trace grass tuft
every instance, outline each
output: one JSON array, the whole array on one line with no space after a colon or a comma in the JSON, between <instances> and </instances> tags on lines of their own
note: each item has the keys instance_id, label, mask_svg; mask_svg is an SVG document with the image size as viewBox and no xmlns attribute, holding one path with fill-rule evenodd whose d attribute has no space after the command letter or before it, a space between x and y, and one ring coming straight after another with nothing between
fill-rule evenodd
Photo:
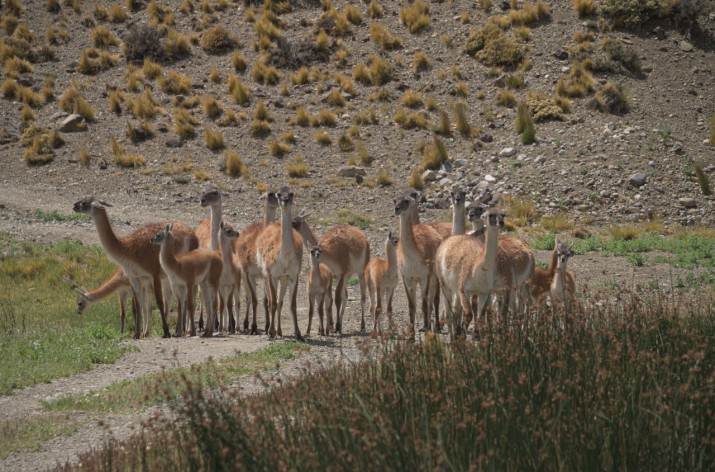
<instances>
[{"instance_id":1,"label":"grass tuft","mask_svg":"<svg viewBox=\"0 0 715 472\"><path fill-rule=\"evenodd\" d=\"M292 163L286 165L286 171L289 177L296 178L305 178L308 174L308 170L306 162L302 156L298 155Z\"/></svg>"},{"instance_id":2,"label":"grass tuft","mask_svg":"<svg viewBox=\"0 0 715 472\"><path fill-rule=\"evenodd\" d=\"M204 31L201 36L199 43L201 49L210 54L219 54L231 49L237 44L224 25L216 25Z\"/></svg>"},{"instance_id":3,"label":"grass tuft","mask_svg":"<svg viewBox=\"0 0 715 472\"><path fill-rule=\"evenodd\" d=\"M234 75L229 75L228 80L228 88L232 98L236 104L241 105L248 105L250 101L251 94L248 88Z\"/></svg>"},{"instance_id":4,"label":"grass tuft","mask_svg":"<svg viewBox=\"0 0 715 472\"><path fill-rule=\"evenodd\" d=\"M448 155L446 147L443 140L436 135L433 135L433 143L430 145L425 147L422 158L421 165L422 170L436 170L440 168L442 164L448 160Z\"/></svg>"},{"instance_id":5,"label":"grass tuft","mask_svg":"<svg viewBox=\"0 0 715 472\"><path fill-rule=\"evenodd\" d=\"M370 27L370 36L372 40L379 49L387 51L391 51L402 47L402 39L398 36L392 35L386 27L379 22L373 21Z\"/></svg>"},{"instance_id":6,"label":"grass tuft","mask_svg":"<svg viewBox=\"0 0 715 472\"><path fill-rule=\"evenodd\" d=\"M90 35L95 47L102 48L107 48L118 45L118 41L111 31L107 27L103 26L99 26L91 31Z\"/></svg>"},{"instance_id":7,"label":"grass tuft","mask_svg":"<svg viewBox=\"0 0 715 472\"><path fill-rule=\"evenodd\" d=\"M412 4L404 7L400 11L400 19L410 33L415 34L429 27L430 26L429 7L427 3L422 0L415 0Z\"/></svg>"},{"instance_id":8,"label":"grass tuft","mask_svg":"<svg viewBox=\"0 0 715 472\"><path fill-rule=\"evenodd\" d=\"M466 102L460 101L454 105L454 109L457 129L463 136L468 137L472 135L472 128L469 122L467 111Z\"/></svg>"},{"instance_id":9,"label":"grass tuft","mask_svg":"<svg viewBox=\"0 0 715 472\"><path fill-rule=\"evenodd\" d=\"M221 150L225 148L225 144L224 139L220 131L207 128L205 130L205 141L207 146L209 150L213 151L217 151Z\"/></svg>"},{"instance_id":10,"label":"grass tuft","mask_svg":"<svg viewBox=\"0 0 715 472\"><path fill-rule=\"evenodd\" d=\"M517 110L516 127L517 133L521 134L521 143L527 145L535 142L535 130L534 121L528 106L527 102L522 100L518 105Z\"/></svg>"},{"instance_id":11,"label":"grass tuft","mask_svg":"<svg viewBox=\"0 0 715 472\"><path fill-rule=\"evenodd\" d=\"M225 164L226 174L232 177L238 177L242 176L247 177L249 175L247 166L244 163L241 157L237 152L233 151L226 151L224 154L225 160Z\"/></svg>"},{"instance_id":12,"label":"grass tuft","mask_svg":"<svg viewBox=\"0 0 715 472\"><path fill-rule=\"evenodd\" d=\"M604 85L599 87L595 95L588 104L590 108L596 109L602 112L619 115L627 113L630 109L630 102L624 88L619 84L608 81Z\"/></svg>"},{"instance_id":13,"label":"grass tuft","mask_svg":"<svg viewBox=\"0 0 715 472\"><path fill-rule=\"evenodd\" d=\"M707 174L700 163L695 163L693 167L698 182L702 191L703 195L709 196L712 193L711 188L709 176Z\"/></svg>"},{"instance_id":14,"label":"grass tuft","mask_svg":"<svg viewBox=\"0 0 715 472\"><path fill-rule=\"evenodd\" d=\"M191 78L177 71L170 70L163 76L159 78L158 83L161 88L165 93L177 95L182 94L188 94L190 91L192 86L192 82Z\"/></svg>"}]
</instances>

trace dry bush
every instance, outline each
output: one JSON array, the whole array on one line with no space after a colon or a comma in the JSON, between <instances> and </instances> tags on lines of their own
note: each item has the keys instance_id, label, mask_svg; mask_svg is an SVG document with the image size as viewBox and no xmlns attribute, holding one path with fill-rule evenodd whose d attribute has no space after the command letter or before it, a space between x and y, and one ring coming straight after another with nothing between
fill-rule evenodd
<instances>
[{"instance_id":1,"label":"dry bush","mask_svg":"<svg viewBox=\"0 0 715 472\"><path fill-rule=\"evenodd\" d=\"M417 190L422 190L425 186L424 181L422 177L422 173L417 169L413 169L413 170L408 178L407 182L407 186L413 188Z\"/></svg>"},{"instance_id":2,"label":"dry bush","mask_svg":"<svg viewBox=\"0 0 715 472\"><path fill-rule=\"evenodd\" d=\"M21 74L32 73L34 70L33 66L27 60L16 57L13 57L4 61L3 68L5 72L9 77L16 78Z\"/></svg>"},{"instance_id":3,"label":"dry bush","mask_svg":"<svg viewBox=\"0 0 715 472\"><path fill-rule=\"evenodd\" d=\"M36 115L28 105L24 105L20 113L21 130L22 129L26 128L29 124L34 122L36 119Z\"/></svg>"},{"instance_id":4,"label":"dry bush","mask_svg":"<svg viewBox=\"0 0 715 472\"><path fill-rule=\"evenodd\" d=\"M298 155L295 159L293 163L286 165L286 171L289 177L296 178L303 178L307 176L308 172L307 164L302 156Z\"/></svg>"},{"instance_id":5,"label":"dry bush","mask_svg":"<svg viewBox=\"0 0 715 472\"><path fill-rule=\"evenodd\" d=\"M177 95L182 94L188 94L190 91L192 86L192 82L191 78L175 70L169 70L166 74L159 78L158 83L161 88L165 93Z\"/></svg>"},{"instance_id":6,"label":"dry bush","mask_svg":"<svg viewBox=\"0 0 715 472\"><path fill-rule=\"evenodd\" d=\"M254 119L251 125L251 134L255 137L264 137L271 133L272 130L269 121Z\"/></svg>"},{"instance_id":7,"label":"dry bush","mask_svg":"<svg viewBox=\"0 0 715 472\"><path fill-rule=\"evenodd\" d=\"M148 80L154 80L158 77L160 77L162 73L162 69L161 65L153 61L149 58L145 58L143 63L142 70L143 76Z\"/></svg>"},{"instance_id":8,"label":"dry bush","mask_svg":"<svg viewBox=\"0 0 715 472\"><path fill-rule=\"evenodd\" d=\"M452 126L449 121L449 116L446 111L443 110L439 112L439 125L435 126L433 131L438 134L445 136L450 136L452 133ZM469 123L467 123L467 127L469 127Z\"/></svg>"},{"instance_id":9,"label":"dry bush","mask_svg":"<svg viewBox=\"0 0 715 472\"><path fill-rule=\"evenodd\" d=\"M623 87L619 84L608 81L607 83L599 87L595 95L588 104L590 108L596 109L602 112L619 115L627 113L630 109L629 99Z\"/></svg>"},{"instance_id":10,"label":"dry bush","mask_svg":"<svg viewBox=\"0 0 715 472\"><path fill-rule=\"evenodd\" d=\"M110 143L111 152L114 157L114 161L119 167L126 168L132 168L141 166L145 164L145 160L144 157L136 155L130 155L126 154L124 145L119 144L115 138L111 136Z\"/></svg>"},{"instance_id":11,"label":"dry bush","mask_svg":"<svg viewBox=\"0 0 715 472\"><path fill-rule=\"evenodd\" d=\"M362 64L357 64L353 70L353 79L360 83L364 85L371 85L372 83L370 75L370 70L366 65Z\"/></svg>"},{"instance_id":12,"label":"dry bush","mask_svg":"<svg viewBox=\"0 0 715 472\"><path fill-rule=\"evenodd\" d=\"M402 47L402 39L398 36L393 36L386 27L376 21L372 21L370 28L370 36L372 40L378 48L387 51L398 49Z\"/></svg>"},{"instance_id":13,"label":"dry bush","mask_svg":"<svg viewBox=\"0 0 715 472\"><path fill-rule=\"evenodd\" d=\"M18 86L16 96L21 102L34 108L40 108L46 101L45 95L38 93L34 92L33 88L22 86Z\"/></svg>"},{"instance_id":14,"label":"dry bush","mask_svg":"<svg viewBox=\"0 0 715 472\"><path fill-rule=\"evenodd\" d=\"M46 11L47 11L51 13L56 13L60 11L61 9L60 5L59 0L47 0L45 1L45 5Z\"/></svg>"},{"instance_id":15,"label":"dry bush","mask_svg":"<svg viewBox=\"0 0 715 472\"><path fill-rule=\"evenodd\" d=\"M413 64L416 71L429 71L432 67L432 61L424 52L420 51L416 51L413 57Z\"/></svg>"},{"instance_id":16,"label":"dry bush","mask_svg":"<svg viewBox=\"0 0 715 472\"><path fill-rule=\"evenodd\" d=\"M357 96L359 93L352 78L348 76L339 73L334 77L343 91L353 96Z\"/></svg>"},{"instance_id":17,"label":"dry bush","mask_svg":"<svg viewBox=\"0 0 715 472\"><path fill-rule=\"evenodd\" d=\"M205 130L205 141L208 149L212 151L216 151L221 150L225 148L225 144L224 139L220 131L207 128Z\"/></svg>"},{"instance_id":18,"label":"dry bush","mask_svg":"<svg viewBox=\"0 0 715 472\"><path fill-rule=\"evenodd\" d=\"M696 177L701 189L703 195L708 196L712 193L709 176L705 172L701 163L695 163L693 167Z\"/></svg>"},{"instance_id":19,"label":"dry bush","mask_svg":"<svg viewBox=\"0 0 715 472\"><path fill-rule=\"evenodd\" d=\"M378 4L376 0L371 0L369 6L368 5L368 10L370 18L377 18L382 16L383 12L383 11L382 7Z\"/></svg>"},{"instance_id":20,"label":"dry bush","mask_svg":"<svg viewBox=\"0 0 715 472\"><path fill-rule=\"evenodd\" d=\"M515 106L517 101L514 93L510 91L506 90L502 90L497 94L496 101L496 105L512 108Z\"/></svg>"},{"instance_id":21,"label":"dry bush","mask_svg":"<svg viewBox=\"0 0 715 472\"><path fill-rule=\"evenodd\" d=\"M442 164L448 160L448 155L446 146L441 138L436 135L433 135L433 143L430 145L425 147L421 163L421 168L424 170L436 170L440 168Z\"/></svg>"},{"instance_id":22,"label":"dry bush","mask_svg":"<svg viewBox=\"0 0 715 472\"><path fill-rule=\"evenodd\" d=\"M82 147L79 151L78 156L78 162L82 165L86 167L88 167L90 163L90 157L88 149L86 147Z\"/></svg>"},{"instance_id":23,"label":"dry bush","mask_svg":"<svg viewBox=\"0 0 715 472\"><path fill-rule=\"evenodd\" d=\"M170 29L166 39L164 42L163 49L164 55L169 59L177 59L191 54L191 44L188 37L178 32L174 29Z\"/></svg>"},{"instance_id":24,"label":"dry bush","mask_svg":"<svg viewBox=\"0 0 715 472\"><path fill-rule=\"evenodd\" d=\"M514 67L522 63L526 55L528 49L523 45L517 42L499 27L492 22L488 22L483 26L478 27L472 30L466 42L465 51L470 55L475 57L486 66Z\"/></svg>"},{"instance_id":25,"label":"dry bush","mask_svg":"<svg viewBox=\"0 0 715 472\"><path fill-rule=\"evenodd\" d=\"M0 93L2 93L3 97L10 99L15 98L18 94L19 86L16 80L12 78L6 78L3 82L0 89Z\"/></svg>"},{"instance_id":26,"label":"dry bush","mask_svg":"<svg viewBox=\"0 0 715 472\"><path fill-rule=\"evenodd\" d=\"M572 0L573 6L579 17L591 16L597 14L597 6L595 0Z\"/></svg>"},{"instance_id":27,"label":"dry bush","mask_svg":"<svg viewBox=\"0 0 715 472\"><path fill-rule=\"evenodd\" d=\"M145 24L138 24L132 26L122 39L122 50L128 61L141 60L147 57L158 59L163 56L163 51L161 45L161 34L158 29Z\"/></svg>"},{"instance_id":28,"label":"dry bush","mask_svg":"<svg viewBox=\"0 0 715 472\"><path fill-rule=\"evenodd\" d=\"M234 69L240 72L245 72L248 66L248 62L244 55L239 51L233 53L231 61Z\"/></svg>"},{"instance_id":29,"label":"dry bush","mask_svg":"<svg viewBox=\"0 0 715 472\"><path fill-rule=\"evenodd\" d=\"M105 51L101 51L94 48L88 48L82 51L77 67L77 71L83 74L89 75L93 75L108 69L116 65L119 59L119 55L113 55Z\"/></svg>"},{"instance_id":30,"label":"dry bush","mask_svg":"<svg viewBox=\"0 0 715 472\"><path fill-rule=\"evenodd\" d=\"M199 44L202 50L210 54L218 54L235 47L236 43L235 39L231 36L226 28L222 25L217 25L205 31L201 35Z\"/></svg>"},{"instance_id":31,"label":"dry bush","mask_svg":"<svg viewBox=\"0 0 715 472\"><path fill-rule=\"evenodd\" d=\"M600 13L605 17L617 28L626 28L637 29L652 18L668 16L671 12L673 6L677 3L670 0L601 0L599 3Z\"/></svg>"},{"instance_id":32,"label":"dry bush","mask_svg":"<svg viewBox=\"0 0 715 472\"><path fill-rule=\"evenodd\" d=\"M343 96L342 92L337 88L333 87L328 95L326 99L329 104L336 107L342 107L346 105L346 100Z\"/></svg>"},{"instance_id":33,"label":"dry bush","mask_svg":"<svg viewBox=\"0 0 715 472\"><path fill-rule=\"evenodd\" d=\"M422 0L415 0L412 4L402 8L400 12L400 19L404 25L405 25L409 32L415 34L430 26L429 9L427 3Z\"/></svg>"},{"instance_id":34,"label":"dry bush","mask_svg":"<svg viewBox=\"0 0 715 472\"><path fill-rule=\"evenodd\" d=\"M127 120L127 128L126 135L133 143L137 143L149 139L154 136L154 130L150 122L146 120L142 120L138 123L136 125Z\"/></svg>"},{"instance_id":35,"label":"dry bush","mask_svg":"<svg viewBox=\"0 0 715 472\"><path fill-rule=\"evenodd\" d=\"M454 92L455 95L459 97L465 98L469 96L469 90L467 84L464 82L460 81L455 87Z\"/></svg>"},{"instance_id":36,"label":"dry bush","mask_svg":"<svg viewBox=\"0 0 715 472\"><path fill-rule=\"evenodd\" d=\"M346 134L342 134L338 141L338 147L341 152L352 152L355 148L355 144L351 137Z\"/></svg>"},{"instance_id":37,"label":"dry bush","mask_svg":"<svg viewBox=\"0 0 715 472\"><path fill-rule=\"evenodd\" d=\"M567 103L569 98L564 97L558 101L554 98L549 98L544 94L539 92L529 91L526 97L526 103L535 122L541 122L551 120L563 120L563 109L556 103L558 103L567 107L571 104Z\"/></svg>"},{"instance_id":38,"label":"dry bush","mask_svg":"<svg viewBox=\"0 0 715 472\"><path fill-rule=\"evenodd\" d=\"M124 11L121 5L115 4L109 9L108 14L109 21L113 23L121 23L125 21L128 17L128 13Z\"/></svg>"},{"instance_id":39,"label":"dry bush","mask_svg":"<svg viewBox=\"0 0 715 472\"><path fill-rule=\"evenodd\" d=\"M563 96L556 94L553 98L553 104L557 106L562 112L566 113L570 112L571 107L571 103L568 97ZM540 120L536 119L537 123Z\"/></svg>"},{"instance_id":40,"label":"dry bush","mask_svg":"<svg viewBox=\"0 0 715 472\"><path fill-rule=\"evenodd\" d=\"M337 115L333 112L329 110L321 110L318 115L318 121L320 125L332 127L337 124Z\"/></svg>"},{"instance_id":41,"label":"dry bush","mask_svg":"<svg viewBox=\"0 0 715 472\"><path fill-rule=\"evenodd\" d=\"M199 106L201 102L201 96L197 94L190 97L187 97L183 95L178 95L173 98L172 102L173 106L177 107L181 107L187 109L193 109Z\"/></svg>"},{"instance_id":42,"label":"dry bush","mask_svg":"<svg viewBox=\"0 0 715 472\"><path fill-rule=\"evenodd\" d=\"M347 4L344 9L344 13L347 20L354 25L358 25L362 24L362 16L359 10L355 5L351 4Z\"/></svg>"},{"instance_id":43,"label":"dry bush","mask_svg":"<svg viewBox=\"0 0 715 472\"><path fill-rule=\"evenodd\" d=\"M230 75L228 79L228 88L231 95L235 103L239 105L245 105L249 104L251 94L249 89L234 75Z\"/></svg>"},{"instance_id":44,"label":"dry bush","mask_svg":"<svg viewBox=\"0 0 715 472\"><path fill-rule=\"evenodd\" d=\"M239 177L241 176L248 177L249 173L247 167L238 153L234 151L226 151L224 155L225 157L225 166L226 172L229 176L234 177Z\"/></svg>"},{"instance_id":45,"label":"dry bush","mask_svg":"<svg viewBox=\"0 0 715 472\"><path fill-rule=\"evenodd\" d=\"M543 0L537 0L536 4L525 2L523 5L522 9L512 9L509 14L509 18L511 22L512 26L528 25L538 21L543 21L549 19L551 15L549 7Z\"/></svg>"},{"instance_id":46,"label":"dry bush","mask_svg":"<svg viewBox=\"0 0 715 472\"><path fill-rule=\"evenodd\" d=\"M309 70L306 66L301 66L298 70L291 74L290 80L293 85L304 85L309 83L310 77Z\"/></svg>"},{"instance_id":47,"label":"dry bush","mask_svg":"<svg viewBox=\"0 0 715 472\"><path fill-rule=\"evenodd\" d=\"M312 116L306 108L299 106L296 110L296 118L295 120L297 125L304 127L310 126L312 120Z\"/></svg>"},{"instance_id":48,"label":"dry bush","mask_svg":"<svg viewBox=\"0 0 715 472\"><path fill-rule=\"evenodd\" d=\"M574 63L567 79L560 78L557 84L557 94L572 97L580 97L589 94L593 91L595 83L593 76L586 68L582 61Z\"/></svg>"},{"instance_id":49,"label":"dry bush","mask_svg":"<svg viewBox=\"0 0 715 472\"><path fill-rule=\"evenodd\" d=\"M332 143L332 140L328 132L324 131L318 131L320 132L316 132L314 136L316 141L320 144L324 146L326 146Z\"/></svg>"},{"instance_id":50,"label":"dry bush","mask_svg":"<svg viewBox=\"0 0 715 472\"><path fill-rule=\"evenodd\" d=\"M635 48L629 47L618 41L606 37L602 46L609 60L616 62L632 73L639 74L642 70L641 60Z\"/></svg>"},{"instance_id":51,"label":"dry bush","mask_svg":"<svg viewBox=\"0 0 715 472\"><path fill-rule=\"evenodd\" d=\"M393 179L390 175L390 174L383 170L381 170L378 174L376 178L376 180L377 184L384 187L393 185Z\"/></svg>"},{"instance_id":52,"label":"dry bush","mask_svg":"<svg viewBox=\"0 0 715 472\"><path fill-rule=\"evenodd\" d=\"M412 90L407 90L404 94L401 101L402 105L403 105L409 108L417 108L423 106L423 100L421 96L416 92Z\"/></svg>"},{"instance_id":53,"label":"dry bush","mask_svg":"<svg viewBox=\"0 0 715 472\"><path fill-rule=\"evenodd\" d=\"M190 139L194 137L196 133L194 127L199 124L199 121L191 115L189 111L183 108L177 108L173 111L172 115L174 123L174 130L178 136L179 136L183 139Z\"/></svg>"},{"instance_id":54,"label":"dry bush","mask_svg":"<svg viewBox=\"0 0 715 472\"><path fill-rule=\"evenodd\" d=\"M211 95L207 95L203 97L202 106L203 110L207 117L214 119L221 115L223 113L223 109L216 99Z\"/></svg>"},{"instance_id":55,"label":"dry bush","mask_svg":"<svg viewBox=\"0 0 715 472\"><path fill-rule=\"evenodd\" d=\"M257 104L254 110L254 114L253 115L254 119L264 121L272 122L273 118L265 105L264 101L260 100Z\"/></svg>"},{"instance_id":56,"label":"dry bush","mask_svg":"<svg viewBox=\"0 0 715 472\"><path fill-rule=\"evenodd\" d=\"M715 146L715 114L713 114L710 119L710 144L714 146Z\"/></svg>"},{"instance_id":57,"label":"dry bush","mask_svg":"<svg viewBox=\"0 0 715 472\"><path fill-rule=\"evenodd\" d=\"M221 82L221 76L217 69L214 67L209 74L209 79L212 83L216 83L217 84Z\"/></svg>"},{"instance_id":58,"label":"dry bush","mask_svg":"<svg viewBox=\"0 0 715 472\"><path fill-rule=\"evenodd\" d=\"M492 4L492 0L479 0L479 3L482 8L483 11L485 12L489 12L491 8Z\"/></svg>"},{"instance_id":59,"label":"dry bush","mask_svg":"<svg viewBox=\"0 0 715 472\"><path fill-rule=\"evenodd\" d=\"M54 153L49 142L49 137L47 134L35 135L29 147L26 148L23 156L26 163L31 166L41 165L46 164L52 161L54 157Z\"/></svg>"}]
</instances>

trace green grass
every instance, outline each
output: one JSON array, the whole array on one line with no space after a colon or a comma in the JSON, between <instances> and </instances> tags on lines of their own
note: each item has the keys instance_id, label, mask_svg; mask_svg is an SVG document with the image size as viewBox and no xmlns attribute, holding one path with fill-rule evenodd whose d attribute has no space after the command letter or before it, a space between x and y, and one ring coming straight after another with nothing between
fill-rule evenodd
<instances>
[{"instance_id":1,"label":"green grass","mask_svg":"<svg viewBox=\"0 0 715 472\"><path fill-rule=\"evenodd\" d=\"M12 390L85 371L98 363L110 363L121 357L128 348L121 343L123 337L119 334L118 310L115 303L100 303L83 316L75 314L76 294L71 288L72 283L90 288L104 281L114 269L99 246L86 246L76 242L64 241L48 245L16 241L0 233L0 359L0 394L10 394Z\"/></svg>"},{"instance_id":2,"label":"green grass","mask_svg":"<svg viewBox=\"0 0 715 472\"><path fill-rule=\"evenodd\" d=\"M76 213L68 214L62 214L55 210L48 212L44 211L38 208L35 212L35 217L40 220L44 222L56 222L79 221L86 221L91 219L90 215Z\"/></svg>"},{"instance_id":3,"label":"green grass","mask_svg":"<svg viewBox=\"0 0 715 472\"><path fill-rule=\"evenodd\" d=\"M647 265L650 259L645 257L643 253L654 252L664 252L670 254L669 258L661 256L653 258L653 262L668 263L676 267L687 269L691 269L699 267L715 267L715 236L685 231L672 236L665 237L649 232L644 232L635 238L626 240L622 239L591 236L585 239L573 239L573 249L576 254L584 254L588 252L600 251L607 256L620 256L627 257L630 262L637 266ZM549 232L541 235L531 240L531 246L535 249L552 250L554 246L554 233Z\"/></svg>"},{"instance_id":4,"label":"green grass","mask_svg":"<svg viewBox=\"0 0 715 472\"><path fill-rule=\"evenodd\" d=\"M215 388L235 382L240 376L268 370L281 361L292 359L296 354L309 348L302 344L283 342L276 342L265 348L249 353L242 354L219 360L215 360L185 368L175 368L129 380L125 380L100 390L79 395L70 395L45 403L45 409L55 411L69 410L95 413L121 413L140 412L180 396L185 382L198 383L207 388Z\"/></svg>"},{"instance_id":5,"label":"green grass","mask_svg":"<svg viewBox=\"0 0 715 472\"><path fill-rule=\"evenodd\" d=\"M26 417L0 422L0 460L4 459L16 452L32 450L36 450L47 441L58 436L70 436L78 430L82 420L63 414L55 414L33 417Z\"/></svg>"}]
</instances>

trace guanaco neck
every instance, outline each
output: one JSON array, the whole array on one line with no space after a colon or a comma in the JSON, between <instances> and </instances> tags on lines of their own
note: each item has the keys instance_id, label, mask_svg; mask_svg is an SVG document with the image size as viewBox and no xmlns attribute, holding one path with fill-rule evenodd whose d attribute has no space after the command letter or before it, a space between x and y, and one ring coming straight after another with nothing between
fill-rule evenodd
<instances>
[{"instance_id":1,"label":"guanaco neck","mask_svg":"<svg viewBox=\"0 0 715 472\"><path fill-rule=\"evenodd\" d=\"M220 230L220 225L222 218L222 204L220 199L210 205L211 213L211 230L210 249L215 250L220 250L219 234Z\"/></svg>"},{"instance_id":2,"label":"guanaco neck","mask_svg":"<svg viewBox=\"0 0 715 472\"><path fill-rule=\"evenodd\" d=\"M484 257L481 269L486 272L487 283L489 290L493 287L495 282L497 253L498 246L499 228L497 227L490 226L486 228L485 237L485 250Z\"/></svg>"},{"instance_id":3,"label":"guanaco neck","mask_svg":"<svg viewBox=\"0 0 715 472\"><path fill-rule=\"evenodd\" d=\"M320 267L320 261L314 259L311 255L310 260L310 271L311 269L310 277L313 283L320 283L321 278Z\"/></svg>"},{"instance_id":4,"label":"guanaco neck","mask_svg":"<svg viewBox=\"0 0 715 472\"><path fill-rule=\"evenodd\" d=\"M274 221L275 217L275 213L276 211L274 207L269 204L267 196L264 203L263 225L266 226Z\"/></svg>"},{"instance_id":5,"label":"guanaco neck","mask_svg":"<svg viewBox=\"0 0 715 472\"><path fill-rule=\"evenodd\" d=\"M554 274L556 270L558 265L558 261L557 248L555 247L551 254L551 256L548 268L546 269L548 273L552 275Z\"/></svg>"},{"instance_id":6,"label":"guanaco neck","mask_svg":"<svg viewBox=\"0 0 715 472\"><path fill-rule=\"evenodd\" d=\"M566 279L567 266L566 262L563 263L557 262L556 270L556 274L553 278L551 288L552 293L561 294L563 293L564 285L565 277Z\"/></svg>"},{"instance_id":7,"label":"guanaco neck","mask_svg":"<svg viewBox=\"0 0 715 472\"><path fill-rule=\"evenodd\" d=\"M303 221L301 224L302 231L300 232L302 237L303 237L306 248L308 248L308 243L312 246L318 246L318 241L317 237L315 233L306 221Z\"/></svg>"},{"instance_id":8,"label":"guanaco neck","mask_svg":"<svg viewBox=\"0 0 715 472\"><path fill-rule=\"evenodd\" d=\"M400 214L400 242L403 255L414 254L418 251L415 243L413 226L411 223L411 215L409 211ZM404 259L406 259L410 256L405 256Z\"/></svg>"},{"instance_id":9,"label":"guanaco neck","mask_svg":"<svg viewBox=\"0 0 715 472\"><path fill-rule=\"evenodd\" d=\"M160 262L163 269L169 274L177 275L179 272L179 265L173 250L174 246L174 238L168 235L162 242L160 248Z\"/></svg>"},{"instance_id":10,"label":"guanaco neck","mask_svg":"<svg viewBox=\"0 0 715 472\"><path fill-rule=\"evenodd\" d=\"M463 235L465 232L465 209L464 202L462 199L462 202L457 204L453 204L454 207L453 212L452 231L452 235Z\"/></svg>"},{"instance_id":11,"label":"guanaco neck","mask_svg":"<svg viewBox=\"0 0 715 472\"><path fill-rule=\"evenodd\" d=\"M419 207L417 203L418 202L412 202L409 206L409 213L410 219L409 217L410 222L413 226L419 224L420 224Z\"/></svg>"},{"instance_id":12,"label":"guanaco neck","mask_svg":"<svg viewBox=\"0 0 715 472\"><path fill-rule=\"evenodd\" d=\"M385 244L385 252L387 263L388 273L395 273L397 270L397 250L396 246L390 243L389 238Z\"/></svg>"},{"instance_id":13,"label":"guanaco neck","mask_svg":"<svg viewBox=\"0 0 715 472\"><path fill-rule=\"evenodd\" d=\"M91 302L95 302L106 298L110 296L118 290L124 285L126 279L121 271L117 270L112 275L104 284L92 291L84 295L87 300Z\"/></svg>"},{"instance_id":14,"label":"guanaco neck","mask_svg":"<svg viewBox=\"0 0 715 472\"><path fill-rule=\"evenodd\" d=\"M121 241L118 239L113 230L107 215L106 209L102 208L92 207L91 216L96 227L101 244L112 259L117 260L122 260L124 255L124 247Z\"/></svg>"},{"instance_id":15,"label":"guanaco neck","mask_svg":"<svg viewBox=\"0 0 715 472\"><path fill-rule=\"evenodd\" d=\"M288 255L294 255L293 239L292 232L292 225L291 206L281 206L281 244L280 249L281 259L285 259Z\"/></svg>"},{"instance_id":16,"label":"guanaco neck","mask_svg":"<svg viewBox=\"0 0 715 472\"><path fill-rule=\"evenodd\" d=\"M234 254L233 252L234 246L233 241L221 232L218 232L221 234L220 241L220 249L223 261L224 267L225 268L231 267L233 263L233 258Z\"/></svg>"}]
</instances>

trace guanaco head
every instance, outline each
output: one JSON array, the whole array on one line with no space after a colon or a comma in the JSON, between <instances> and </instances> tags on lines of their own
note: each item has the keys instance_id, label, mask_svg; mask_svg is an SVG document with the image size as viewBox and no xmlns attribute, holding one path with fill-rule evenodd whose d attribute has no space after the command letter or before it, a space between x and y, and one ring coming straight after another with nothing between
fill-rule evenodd
<instances>
[{"instance_id":1,"label":"guanaco head","mask_svg":"<svg viewBox=\"0 0 715 472\"><path fill-rule=\"evenodd\" d=\"M398 245L399 241L399 237L395 235L394 235L392 231L390 231L387 238L388 242L388 244L394 247L396 247Z\"/></svg>"},{"instance_id":2,"label":"guanaco head","mask_svg":"<svg viewBox=\"0 0 715 472\"><path fill-rule=\"evenodd\" d=\"M477 200L475 200L468 205L467 209L468 221L472 222L481 220L484 214L487 209L488 208Z\"/></svg>"},{"instance_id":3,"label":"guanaco head","mask_svg":"<svg viewBox=\"0 0 715 472\"><path fill-rule=\"evenodd\" d=\"M203 190L201 197L200 203L202 207L209 206L221 201L222 196L220 190L213 187Z\"/></svg>"},{"instance_id":4,"label":"guanaco head","mask_svg":"<svg viewBox=\"0 0 715 472\"><path fill-rule=\"evenodd\" d=\"M564 242L560 241L557 236L555 239L555 248L557 255L557 267L565 265L570 257L573 257L574 253L571 244Z\"/></svg>"},{"instance_id":5,"label":"guanaco head","mask_svg":"<svg viewBox=\"0 0 715 472\"><path fill-rule=\"evenodd\" d=\"M220 224L220 234L225 237L229 239L237 239L240 235L240 231L236 230L228 223L221 221Z\"/></svg>"},{"instance_id":6,"label":"guanaco head","mask_svg":"<svg viewBox=\"0 0 715 472\"><path fill-rule=\"evenodd\" d=\"M308 243L308 250L309 248L311 266L317 266L319 263L320 256L321 254L321 250L319 246L313 246Z\"/></svg>"},{"instance_id":7,"label":"guanaco head","mask_svg":"<svg viewBox=\"0 0 715 472\"><path fill-rule=\"evenodd\" d=\"M394 206L395 215L398 216L408 211L411 205L415 200L408 196L403 195L395 198L394 201L395 208Z\"/></svg>"},{"instance_id":8,"label":"guanaco head","mask_svg":"<svg viewBox=\"0 0 715 472\"><path fill-rule=\"evenodd\" d=\"M87 291L84 287L72 286L78 292L78 296L76 310L76 314L82 315L85 310L90 306L90 302Z\"/></svg>"},{"instance_id":9,"label":"guanaco head","mask_svg":"<svg viewBox=\"0 0 715 472\"><path fill-rule=\"evenodd\" d=\"M421 198L421 194L417 189L410 187L403 194L403 196L406 196L412 199L416 202L420 202Z\"/></svg>"},{"instance_id":10,"label":"guanaco head","mask_svg":"<svg viewBox=\"0 0 715 472\"><path fill-rule=\"evenodd\" d=\"M500 208L496 207L492 207L484 213L483 218L485 221L486 226L500 230L504 229L505 221L505 213Z\"/></svg>"},{"instance_id":11,"label":"guanaco head","mask_svg":"<svg viewBox=\"0 0 715 472\"><path fill-rule=\"evenodd\" d=\"M99 208L112 207L112 205L106 202L96 200L93 196L89 196L82 199L74 203L73 207L73 211L79 213L90 214L94 208Z\"/></svg>"},{"instance_id":12,"label":"guanaco head","mask_svg":"<svg viewBox=\"0 0 715 472\"><path fill-rule=\"evenodd\" d=\"M260 200L266 200L268 206L274 209L279 206L278 197L277 198L278 191L274 190L269 190L260 195Z\"/></svg>"},{"instance_id":13,"label":"guanaco head","mask_svg":"<svg viewBox=\"0 0 715 472\"><path fill-rule=\"evenodd\" d=\"M306 219L313 212L305 212L305 210L303 210L300 214L292 218L292 226L296 231L301 232L302 229Z\"/></svg>"},{"instance_id":14,"label":"guanaco head","mask_svg":"<svg viewBox=\"0 0 715 472\"><path fill-rule=\"evenodd\" d=\"M451 200L453 205L457 205L464 204L466 196L466 194L462 188L457 186L452 189L450 193Z\"/></svg>"},{"instance_id":15,"label":"guanaco head","mask_svg":"<svg viewBox=\"0 0 715 472\"><path fill-rule=\"evenodd\" d=\"M173 227L173 223L168 223L165 229L159 231L153 236L152 236L150 240L151 244L161 245L164 241L172 237L172 233L171 232Z\"/></svg>"},{"instance_id":16,"label":"guanaco head","mask_svg":"<svg viewBox=\"0 0 715 472\"><path fill-rule=\"evenodd\" d=\"M283 187L276 195L278 203L281 208L286 208L292 206L294 198L294 193L287 187Z\"/></svg>"}]
</instances>

